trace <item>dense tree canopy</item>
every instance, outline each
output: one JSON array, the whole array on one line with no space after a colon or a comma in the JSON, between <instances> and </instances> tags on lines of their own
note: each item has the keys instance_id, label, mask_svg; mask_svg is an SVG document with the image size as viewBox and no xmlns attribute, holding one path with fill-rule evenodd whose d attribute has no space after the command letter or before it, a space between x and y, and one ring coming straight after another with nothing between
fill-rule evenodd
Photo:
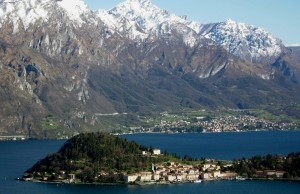
<instances>
[{"instance_id":1,"label":"dense tree canopy","mask_svg":"<svg viewBox=\"0 0 300 194\"><path fill-rule=\"evenodd\" d=\"M285 173L284 178L296 178L300 177L300 152L298 153L292 153L287 156L275 155L257 156L253 157L250 159L242 158L244 159L234 161L234 166L233 166L236 171L241 174L246 174L250 177L251 177L258 171L271 170L280 171L284 171Z\"/></svg>"},{"instance_id":2,"label":"dense tree canopy","mask_svg":"<svg viewBox=\"0 0 300 194\"><path fill-rule=\"evenodd\" d=\"M123 172L132 173L151 169L151 164L166 161L173 157L169 155L155 156L146 156L142 155L142 151L148 150L134 142L130 142L125 139L105 133L89 133L87 134L81 134L67 141L61 149L57 152L48 156L34 165L31 169L27 170L27 173L42 172L53 174L58 174L62 171L66 171L66 174L73 173L84 182L94 182L96 177L102 172L111 174L111 176L106 175L101 178L100 176L98 181L105 182L117 182L122 178L117 175Z\"/></svg>"}]
</instances>

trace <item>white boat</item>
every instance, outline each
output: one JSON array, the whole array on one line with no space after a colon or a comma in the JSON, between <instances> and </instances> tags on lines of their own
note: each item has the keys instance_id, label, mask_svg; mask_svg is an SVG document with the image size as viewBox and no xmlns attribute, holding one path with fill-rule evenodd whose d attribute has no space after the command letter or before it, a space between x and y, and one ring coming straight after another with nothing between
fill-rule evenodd
<instances>
[{"instance_id":1,"label":"white boat","mask_svg":"<svg viewBox=\"0 0 300 194\"><path fill-rule=\"evenodd\" d=\"M247 179L243 177L242 177L236 177L236 180L241 181L243 181Z\"/></svg>"},{"instance_id":2,"label":"white boat","mask_svg":"<svg viewBox=\"0 0 300 194\"><path fill-rule=\"evenodd\" d=\"M203 181L199 179L197 180L195 180L194 183L201 183Z\"/></svg>"}]
</instances>

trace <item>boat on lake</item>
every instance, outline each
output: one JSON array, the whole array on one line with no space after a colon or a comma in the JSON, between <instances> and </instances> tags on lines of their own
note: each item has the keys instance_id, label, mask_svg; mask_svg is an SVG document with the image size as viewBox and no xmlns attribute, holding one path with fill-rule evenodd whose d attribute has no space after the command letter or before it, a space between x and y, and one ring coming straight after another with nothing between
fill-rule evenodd
<instances>
[{"instance_id":1,"label":"boat on lake","mask_svg":"<svg viewBox=\"0 0 300 194\"><path fill-rule=\"evenodd\" d=\"M247 179L243 177L242 177L236 177L236 180L241 181L243 181Z\"/></svg>"},{"instance_id":2,"label":"boat on lake","mask_svg":"<svg viewBox=\"0 0 300 194\"><path fill-rule=\"evenodd\" d=\"M199 180L195 180L194 183L202 183L202 180L198 179Z\"/></svg>"}]
</instances>

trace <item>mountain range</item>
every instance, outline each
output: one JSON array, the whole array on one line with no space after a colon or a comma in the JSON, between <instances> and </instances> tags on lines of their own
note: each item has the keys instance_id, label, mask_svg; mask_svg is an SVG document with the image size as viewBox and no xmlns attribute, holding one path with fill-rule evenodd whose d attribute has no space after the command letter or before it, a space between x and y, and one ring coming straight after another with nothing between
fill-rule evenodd
<instances>
[{"instance_id":1,"label":"mountain range","mask_svg":"<svg viewBox=\"0 0 300 194\"><path fill-rule=\"evenodd\" d=\"M188 20L186 16L177 16L157 7L149 0L127 0L110 10L91 11L82 0L0 0L0 7L0 119L0 135L12 135L24 134L36 137L46 137L68 131L77 132L93 130L106 130L110 123L125 125L136 120L136 115L144 115L168 111L207 108L216 109L221 107L245 109L256 108L264 109L279 115L284 114L298 118L300 98L299 82L300 68L300 60L295 50L285 47L282 41L263 29L230 20L212 24L201 24ZM118 119L105 117L108 115L119 115Z\"/></svg>"}]
</instances>

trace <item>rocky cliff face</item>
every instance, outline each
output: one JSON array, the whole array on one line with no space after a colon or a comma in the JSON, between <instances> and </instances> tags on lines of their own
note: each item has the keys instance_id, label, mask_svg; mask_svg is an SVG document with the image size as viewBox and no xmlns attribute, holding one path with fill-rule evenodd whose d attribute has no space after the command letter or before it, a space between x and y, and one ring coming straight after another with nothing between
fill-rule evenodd
<instances>
[{"instance_id":1,"label":"rocky cliff face","mask_svg":"<svg viewBox=\"0 0 300 194\"><path fill-rule=\"evenodd\" d=\"M25 134L33 136L48 137L54 134L71 133L84 130L104 130L111 122L123 125L128 121L128 117L108 120L102 115L131 115L169 110L177 110L183 107L189 108L216 107L220 106L250 108L271 103L282 103L282 99L292 99L298 103L299 87L297 83L299 67L289 52L285 52L279 40L268 41L268 36L264 39L256 39L260 48L266 46L266 52L257 51L254 55L258 60L258 54L263 53L263 61L257 60L255 65L252 59L243 56L252 55L238 48L239 53L230 51L226 45L212 38L212 30L198 24L168 13L152 4L150 0L128 0L109 11L91 12L81 0L43 1L36 0L8 1L0 1L0 81L1 85L0 90L0 134ZM250 45L246 44L242 48Z\"/></svg>"}]
</instances>

